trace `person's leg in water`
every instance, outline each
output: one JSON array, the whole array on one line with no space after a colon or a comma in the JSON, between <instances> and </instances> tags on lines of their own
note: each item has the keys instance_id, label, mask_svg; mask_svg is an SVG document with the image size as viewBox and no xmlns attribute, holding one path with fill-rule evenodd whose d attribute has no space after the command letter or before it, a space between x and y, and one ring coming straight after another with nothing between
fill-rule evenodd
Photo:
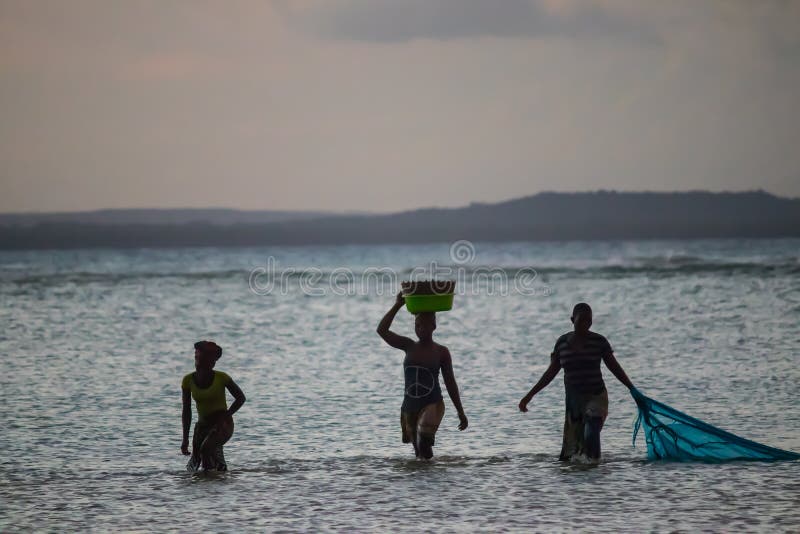
<instances>
[{"instance_id":1,"label":"person's leg in water","mask_svg":"<svg viewBox=\"0 0 800 534\"><path fill-rule=\"evenodd\" d=\"M588 401L585 408L583 419L583 438L582 451L588 459L599 460L601 456L601 445L600 434L608 413L608 399L607 392L604 387L601 392L594 394Z\"/></svg>"},{"instance_id":2,"label":"person's leg in water","mask_svg":"<svg viewBox=\"0 0 800 534\"><path fill-rule=\"evenodd\" d=\"M416 443L415 448L418 456L424 459L431 459L433 456L433 447L435 443L435 434L440 424L444 414L445 406L443 401L439 401L428 405L423 408L420 413L417 421L416 434Z\"/></svg>"},{"instance_id":3,"label":"person's leg in water","mask_svg":"<svg viewBox=\"0 0 800 534\"><path fill-rule=\"evenodd\" d=\"M401 420L402 442L405 443L412 443L416 457L419 457L419 452L417 442L416 430L418 413L408 412L401 411Z\"/></svg>"},{"instance_id":4,"label":"person's leg in water","mask_svg":"<svg viewBox=\"0 0 800 534\"><path fill-rule=\"evenodd\" d=\"M587 417L584 426L584 450L587 457L595 460L599 460L601 455L601 449L600 434L603 424L603 417Z\"/></svg>"}]
</instances>

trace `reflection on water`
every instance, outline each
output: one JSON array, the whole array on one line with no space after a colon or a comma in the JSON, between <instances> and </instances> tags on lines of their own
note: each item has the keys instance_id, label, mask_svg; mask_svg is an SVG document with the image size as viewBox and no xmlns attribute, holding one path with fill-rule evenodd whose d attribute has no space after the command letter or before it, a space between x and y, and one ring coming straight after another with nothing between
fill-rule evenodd
<instances>
[{"instance_id":1,"label":"reflection on water","mask_svg":"<svg viewBox=\"0 0 800 534\"><path fill-rule=\"evenodd\" d=\"M797 530L800 525L800 462L704 464L646 462L643 443L634 449L630 442L635 406L625 389L605 371L611 411L603 433L603 459L598 465L558 463L563 417L563 389L559 378L532 401L529 414L518 414L515 404L547 365L554 340L568 328L569 308L580 299L595 307L595 329L609 338L623 367L645 394L748 438L781 448L800 451L800 411L797 406L800 275L796 269L798 240L740 241L478 245L476 263L513 268L532 266L542 272L553 291L550 296L460 295L452 312L439 315L437 338L451 349L470 428L461 434L449 403L437 440L435 461L418 462L400 441L399 410L403 389L402 354L386 347L373 332L392 295L304 297L297 291L258 297L247 289L247 273L271 254L287 265L364 268L374 264L405 270L448 255L448 246L213 250L209 249L0 253L0 352L0 378L4 407L0 449L0 530L461 530ZM203 338L216 340L226 350L217 367L231 374L249 396L226 452L231 472L188 474L180 450L180 378L192 368L192 342ZM414 328L409 314L398 314L396 331L411 336ZM691 267L668 273L666 261Z\"/></svg>"}]
</instances>

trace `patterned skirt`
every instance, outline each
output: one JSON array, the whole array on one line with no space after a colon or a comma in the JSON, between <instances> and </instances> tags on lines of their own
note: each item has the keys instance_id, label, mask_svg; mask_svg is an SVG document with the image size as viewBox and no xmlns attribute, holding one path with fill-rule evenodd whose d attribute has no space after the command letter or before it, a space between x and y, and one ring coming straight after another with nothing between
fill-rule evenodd
<instances>
[{"instance_id":1,"label":"patterned skirt","mask_svg":"<svg viewBox=\"0 0 800 534\"><path fill-rule=\"evenodd\" d=\"M204 457L199 453L205 440L214 433L219 431L215 422L197 421L195 424L192 443L192 454L188 462L186 467L188 471L196 472L201 468L208 470L227 471L227 466L224 455L222 445L216 446L212 452Z\"/></svg>"},{"instance_id":2,"label":"patterned skirt","mask_svg":"<svg viewBox=\"0 0 800 534\"><path fill-rule=\"evenodd\" d=\"M599 418L599 427L595 430L599 432L608 414L608 398L607 391L604 385L601 389L593 391L584 391L570 388L566 388L566 408L562 448L559 460L568 460L577 455L587 455L586 443L587 425L590 418Z\"/></svg>"}]
</instances>

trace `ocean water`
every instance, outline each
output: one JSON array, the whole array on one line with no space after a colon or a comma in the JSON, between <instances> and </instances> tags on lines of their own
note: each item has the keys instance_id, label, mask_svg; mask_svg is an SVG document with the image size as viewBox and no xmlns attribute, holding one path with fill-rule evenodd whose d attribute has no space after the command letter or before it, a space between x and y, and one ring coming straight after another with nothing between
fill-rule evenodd
<instances>
[{"instance_id":1,"label":"ocean water","mask_svg":"<svg viewBox=\"0 0 800 534\"><path fill-rule=\"evenodd\" d=\"M776 447L800 451L800 355L800 240L711 240L568 243L469 243L396 246L0 252L0 384L3 408L0 448L0 531L241 531L304 530L407 531L798 531L800 527L800 462L704 464L647 461L644 443L630 444L635 406L626 389L605 370L611 410L602 435L603 459L598 465L558 462L564 411L562 375L533 400L528 414L518 413L518 400L546 368L555 338L569 330L571 305L584 299L595 308L594 330L606 335L632 381L647 395L742 436ZM414 268L449 269L460 285L453 310L439 315L437 340L450 348L470 427L461 433L450 399L431 462L419 462L400 440L399 411L402 398L402 353L384 345L374 330L393 300L397 281L418 274ZM181 453L180 380L193 369L193 341L213 338L225 351L216 368L229 372L249 398L236 417L236 433L225 449L230 471L222 474L188 473ZM413 318L402 309L392 329L413 336ZM392 269L382 285L363 283L372 268Z\"/></svg>"}]
</instances>

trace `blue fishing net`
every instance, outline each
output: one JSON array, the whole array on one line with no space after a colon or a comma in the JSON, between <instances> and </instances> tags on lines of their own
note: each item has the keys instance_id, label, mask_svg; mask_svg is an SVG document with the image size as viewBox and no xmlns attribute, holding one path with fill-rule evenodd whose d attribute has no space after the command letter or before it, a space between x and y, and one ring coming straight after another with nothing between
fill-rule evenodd
<instances>
[{"instance_id":1,"label":"blue fishing net","mask_svg":"<svg viewBox=\"0 0 800 534\"><path fill-rule=\"evenodd\" d=\"M666 405L645 396L633 387L631 393L638 406L638 416L634 425L633 440L634 446L639 429L643 431L647 445L648 459L715 462L737 460L800 460L800 454L767 446L742 438L687 415Z\"/></svg>"}]
</instances>

